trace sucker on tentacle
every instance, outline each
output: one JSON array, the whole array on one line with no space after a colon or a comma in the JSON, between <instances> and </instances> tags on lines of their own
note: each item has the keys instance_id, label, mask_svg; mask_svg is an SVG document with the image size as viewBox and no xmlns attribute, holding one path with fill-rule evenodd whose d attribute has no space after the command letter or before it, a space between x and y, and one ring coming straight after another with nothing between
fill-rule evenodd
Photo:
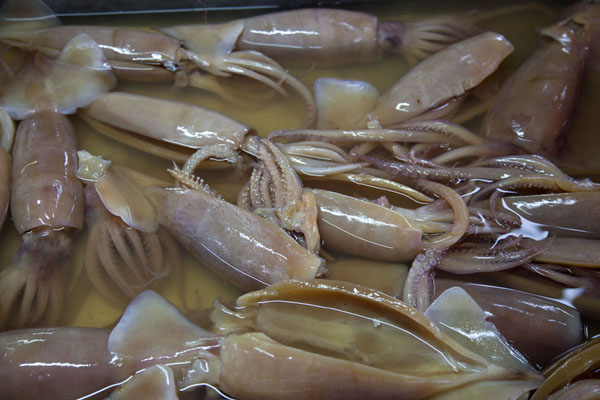
<instances>
[{"instance_id":1,"label":"sucker on tentacle","mask_svg":"<svg viewBox=\"0 0 600 400\"><path fill-rule=\"evenodd\" d=\"M516 267L530 261L536 256L549 249L555 237L551 235L541 241L537 241L526 238L516 241L515 245L497 250L493 247L485 249L479 246L474 246L468 242L461 243L449 249L444 255L437 267L441 270L454 273L463 274L499 271Z\"/></svg>"},{"instance_id":2,"label":"sucker on tentacle","mask_svg":"<svg viewBox=\"0 0 600 400\"><path fill-rule=\"evenodd\" d=\"M452 145L474 145L481 144L484 140L472 132L461 126L445 120L431 120L426 121L408 121L386 129L380 128L349 130L323 130L301 129L291 129L272 132L268 135L268 139L283 139L295 141L310 140L316 140L336 143L373 141L382 142L448 143Z\"/></svg>"},{"instance_id":3,"label":"sucker on tentacle","mask_svg":"<svg viewBox=\"0 0 600 400\"><path fill-rule=\"evenodd\" d=\"M413 262L406 278L403 291L403 301L408 304L423 312L428 308L432 301L435 292L434 273L435 269L439 264L445 250L437 250L429 249L417 256Z\"/></svg>"},{"instance_id":4,"label":"sucker on tentacle","mask_svg":"<svg viewBox=\"0 0 600 400\"><path fill-rule=\"evenodd\" d=\"M552 191L559 192L583 192L596 191L600 190L600 185L588 179L582 180L575 180L565 175L555 176L541 175L532 173L524 176L514 177L509 177L486 185L480 190L472 196L469 202L474 203L497 191L505 193L522 190Z\"/></svg>"},{"instance_id":5,"label":"sucker on tentacle","mask_svg":"<svg viewBox=\"0 0 600 400\"><path fill-rule=\"evenodd\" d=\"M219 194L215 190L211 189L209 185L205 183L203 179L191 173L187 172L180 168L175 164L173 164L173 167L167 170L172 177L176 179L176 181L187 187L191 189L198 190L204 192L209 195L213 196L217 198L221 198Z\"/></svg>"}]
</instances>

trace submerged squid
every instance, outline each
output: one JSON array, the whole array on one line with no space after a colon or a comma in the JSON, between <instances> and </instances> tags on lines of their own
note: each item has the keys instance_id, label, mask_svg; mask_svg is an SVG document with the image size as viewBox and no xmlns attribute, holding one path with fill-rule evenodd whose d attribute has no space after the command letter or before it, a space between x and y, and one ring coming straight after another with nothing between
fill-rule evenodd
<instances>
[{"instance_id":1,"label":"submerged squid","mask_svg":"<svg viewBox=\"0 0 600 400\"><path fill-rule=\"evenodd\" d=\"M11 203L12 219L23 241L11 264L0 273L0 329L40 325L51 325L57 323L62 311L66 276L69 265L69 249L73 235L83 227L84 200L82 186L75 174L77 166L75 134L72 126L66 117L50 111L39 111L19 124L13 153Z\"/></svg>"},{"instance_id":2,"label":"submerged squid","mask_svg":"<svg viewBox=\"0 0 600 400\"><path fill-rule=\"evenodd\" d=\"M99 94L111 89L116 82L98 46L86 35L78 35L65 46L58 59L52 60L38 53L33 56L33 63L26 67L11 83L0 89L0 103L14 119L23 119L18 126L12 156L11 187L11 212L14 225L24 241L11 263L0 272L0 329L56 324L61 314L65 292L65 281L69 263L69 250L73 235L83 227L84 197L81 183L76 176L77 165L75 133L70 121L60 113L71 113L90 102Z\"/></svg>"},{"instance_id":3,"label":"submerged squid","mask_svg":"<svg viewBox=\"0 0 600 400\"><path fill-rule=\"evenodd\" d=\"M483 313L472 305L467 314L462 313L463 321L449 323L459 331L469 325L472 334L486 337L484 347L468 334L448 336L418 311L379 292L338 281L286 281L240 297L234 310L229 310L217 303L211 315L215 333L207 331L191 323L170 304L153 292L144 292L132 302L113 331L66 328L62 331L30 330L0 335L0 349L12 348L11 353L0 352L0 376L6 384L4 394L17 394L25 400L40 395L32 381L57 388L48 394L57 398L76 397L91 393L105 394L124 383L113 395L139 390L138 382L147 382L148 374L155 377L152 394L170 398L205 385L216 386L221 391L240 399L374 398L416 399L436 394L460 398L470 390L493 390L508 396L520 396L540 385L540 376L489 324L481 321ZM459 293L444 303L453 306L466 295ZM79 378L81 385L57 385L68 379ZM80 346L84 339L90 344L73 353L67 350L72 346ZM81 368L55 368L58 363L70 365L81 364ZM460 310L456 307L450 315L455 317ZM43 351L50 346L54 351Z\"/></svg>"},{"instance_id":4,"label":"submerged squid","mask_svg":"<svg viewBox=\"0 0 600 400\"><path fill-rule=\"evenodd\" d=\"M583 79L584 70L595 43L600 39L600 4L590 4L586 9L542 30L543 43L507 81L502 87L492 107L487 114L484 121L482 131L485 136L512 143L532 153L556 158L562 151L568 126L575 110Z\"/></svg>"},{"instance_id":5,"label":"submerged squid","mask_svg":"<svg viewBox=\"0 0 600 400\"><path fill-rule=\"evenodd\" d=\"M226 33L212 41L208 40L212 35L204 40L205 46L189 46L178 39L170 37L155 30L143 28L100 26L61 25L55 15L44 6L43 12L47 14L37 19L45 21L50 26L32 29L22 22L27 20L27 16L4 16L5 20L14 22L0 32L0 39L3 43L29 51L39 51L51 56L56 56L71 39L81 33L85 33L98 43L119 79L148 82L155 81L175 81L176 85L196 87L210 91L239 104L239 94L230 92L220 81L232 76L243 76L266 85L282 95L287 93L282 85L287 85L298 94L306 105L305 126L312 125L315 117L314 99L307 87L277 63L263 54L256 51L236 50L229 46L230 34ZM40 8L41 0L30 1L30 8Z\"/></svg>"},{"instance_id":6,"label":"submerged squid","mask_svg":"<svg viewBox=\"0 0 600 400\"><path fill-rule=\"evenodd\" d=\"M258 51L282 63L312 63L330 65L361 62L372 62L378 60L384 52L392 52L404 55L411 61L420 60L460 40L477 34L480 30L463 18L453 17L435 17L413 22L383 21L367 13L338 9L308 8L267 14L217 25L211 24L180 25L162 28L160 30L181 40L191 48L206 46L206 38L216 37L228 51Z\"/></svg>"}]
</instances>

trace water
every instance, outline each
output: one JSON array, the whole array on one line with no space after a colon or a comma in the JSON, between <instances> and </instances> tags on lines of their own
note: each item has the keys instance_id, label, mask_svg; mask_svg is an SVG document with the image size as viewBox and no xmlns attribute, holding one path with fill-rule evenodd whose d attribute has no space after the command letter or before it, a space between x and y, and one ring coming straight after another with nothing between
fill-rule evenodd
<instances>
[{"instance_id":1,"label":"water","mask_svg":"<svg viewBox=\"0 0 600 400\"><path fill-rule=\"evenodd\" d=\"M215 95L193 88L176 88L170 83L145 84L128 82L120 82L116 90L174 99L193 103L222 112L255 128L260 136L276 130L298 127L303 119L303 104L295 98L282 99L277 96L248 108L233 107ZM61 321L61 325L105 327L115 323L122 311L122 307L105 300L92 290L83 270L83 250L87 236L86 228L74 240L66 310ZM582 175L597 175L600 170L600 159L596 156L600 143L587 134L588 126L600 126L600 117L597 112L600 71L591 71L584 86L581 103L568 141L564 164L566 170ZM242 293L205 268L190 255L182 250L185 280L173 278L165 279L158 291L177 306L182 306L182 293L190 310L199 310L211 306L216 297L225 303L233 301ZM538 40L537 31L551 22L559 8L553 7L546 13L537 8L524 5L522 9L503 15L488 18L478 17L480 26L502 33L517 47L503 68L514 68L534 49ZM382 61L375 64L365 64L326 68L313 65L289 67L289 71L310 87L316 78L324 76L346 79L367 80L382 92L408 70L409 64L400 56L386 55ZM120 144L97 133L78 117L73 117L72 121L77 132L79 147L113 161L168 180L166 169L172 165L169 161L158 159ZM70 24L153 26L189 23L214 23L261 13L257 10L238 10L226 12L208 12L102 16L65 18L64 22ZM432 13L473 13L479 2L465 3L458 8L446 6L444 2L435 3L426 9L418 2L369 5L369 11L385 19L417 19ZM227 200L235 202L239 190L247 178L232 170L198 172L211 186ZM12 255L20 245L20 240L9 219L0 235L0 265L8 265ZM307 181L308 185L327 187L330 191L335 189L361 196L375 197L373 190L338 183ZM399 270L407 266L389 266L381 267L380 263L373 263L382 274L391 273L394 277L403 275ZM240 92L252 99L252 93L241 79L232 79L231 87L239 87ZM345 263L364 263L364 261L341 255L339 261ZM391 197L405 206L410 205L407 200ZM477 127L478 119L469 124Z\"/></svg>"}]
</instances>

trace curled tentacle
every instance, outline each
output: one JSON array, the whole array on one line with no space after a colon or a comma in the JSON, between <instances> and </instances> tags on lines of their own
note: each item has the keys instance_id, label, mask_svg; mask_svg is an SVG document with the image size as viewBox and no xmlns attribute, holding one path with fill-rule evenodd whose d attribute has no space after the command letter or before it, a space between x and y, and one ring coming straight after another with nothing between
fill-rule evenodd
<instances>
[{"instance_id":1,"label":"curled tentacle","mask_svg":"<svg viewBox=\"0 0 600 400\"><path fill-rule=\"evenodd\" d=\"M418 180L418 186L438 196L447 202L454 212L454 222L450 229L442 234L434 236L429 236L424 240L423 245L425 248L436 249L443 249L451 246L460 240L466 232L469 225L469 211L466 204L459 194L454 190L444 185L430 181Z\"/></svg>"},{"instance_id":2,"label":"curled tentacle","mask_svg":"<svg viewBox=\"0 0 600 400\"><path fill-rule=\"evenodd\" d=\"M430 249L417 256L413 262L406 278L403 293L403 301L423 312L428 308L432 301L435 292L434 281L434 272L435 268L439 263L443 254L443 250L432 250Z\"/></svg>"},{"instance_id":3,"label":"curled tentacle","mask_svg":"<svg viewBox=\"0 0 600 400\"><path fill-rule=\"evenodd\" d=\"M234 163L239 159L239 155L236 149L234 149L229 146L221 144L217 144L200 148L191 156L186 161L182 169L183 173L186 175L191 175L197 166L204 161L210 158L214 158L226 160Z\"/></svg>"},{"instance_id":4,"label":"curled tentacle","mask_svg":"<svg viewBox=\"0 0 600 400\"><path fill-rule=\"evenodd\" d=\"M313 194L302 190L302 183L279 148L267 139L262 139L259 148L259 155L260 163L253 171L249 185L241 192L238 204L261 214L265 212L268 218L274 220L283 228L289 231L302 233L308 249L316 253L319 249L320 241L316 223L317 209Z\"/></svg>"}]
</instances>

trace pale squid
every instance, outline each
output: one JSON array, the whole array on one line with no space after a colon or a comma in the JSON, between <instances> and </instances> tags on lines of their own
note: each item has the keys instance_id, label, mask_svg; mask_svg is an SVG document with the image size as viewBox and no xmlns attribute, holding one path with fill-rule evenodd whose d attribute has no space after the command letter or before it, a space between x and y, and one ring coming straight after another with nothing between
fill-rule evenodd
<instances>
[{"instance_id":1,"label":"pale squid","mask_svg":"<svg viewBox=\"0 0 600 400\"><path fill-rule=\"evenodd\" d=\"M169 276L172 272L181 273L182 266L177 245L166 231L160 229L154 232L146 232L135 229L128 225L120 218L110 213L102 202L93 184L88 184L85 189L86 207L86 222L90 228L85 252L84 265L87 275L95 289L105 298L121 304L125 304L146 289L156 289L163 279Z\"/></svg>"},{"instance_id":2,"label":"pale squid","mask_svg":"<svg viewBox=\"0 0 600 400\"><path fill-rule=\"evenodd\" d=\"M253 132L252 128L245 124L220 113L193 104L121 92L110 92L99 97L87 107L79 111L79 115L95 129L113 139L159 157L178 162L187 162L185 169L190 172L204 160L211 158L233 162L239 159L240 150L244 147L248 135ZM222 165L226 163L216 163Z\"/></svg>"},{"instance_id":3,"label":"pale squid","mask_svg":"<svg viewBox=\"0 0 600 400\"><path fill-rule=\"evenodd\" d=\"M63 114L73 114L78 107L84 107L102 94L111 90L116 84L116 80L98 45L86 34L76 35L62 47L56 59L51 58L39 52L35 52L30 56L30 61L16 77L0 89L0 104L10 115L14 119L18 120L23 119L39 110L51 110Z\"/></svg>"},{"instance_id":4,"label":"pale squid","mask_svg":"<svg viewBox=\"0 0 600 400\"><path fill-rule=\"evenodd\" d=\"M144 191L157 208L158 222L163 226L186 248L209 268L234 285L245 290L252 290L286 279L309 279L323 274L325 266L324 260L302 246L275 224L222 199L199 180L175 167L172 173L184 186L175 188L148 187Z\"/></svg>"},{"instance_id":5,"label":"pale squid","mask_svg":"<svg viewBox=\"0 0 600 400\"><path fill-rule=\"evenodd\" d=\"M78 35L66 45L57 60L51 60L39 53L34 54L34 63L20 73L10 84L3 87L0 96L0 103L13 118L26 118L19 124L12 153L11 188L11 212L14 225L24 241L11 262L0 274L0 329L40 325L56 324L61 315L65 290L65 281L69 266L69 250L73 235L81 229L83 223L84 201L82 186L76 176L77 164L75 131L69 120L58 112L70 113L90 102L96 96L113 88L115 80L98 46L85 35Z\"/></svg>"},{"instance_id":6,"label":"pale squid","mask_svg":"<svg viewBox=\"0 0 600 400\"><path fill-rule=\"evenodd\" d=\"M529 152L555 158L561 154L566 138L566 133L576 107L583 78L584 68L594 45L600 37L600 4L591 4L585 9L543 30L542 34L544 42L510 78L502 87L492 107L486 115L483 125L482 132L485 136L512 143L525 149Z\"/></svg>"},{"instance_id":7,"label":"pale squid","mask_svg":"<svg viewBox=\"0 0 600 400\"><path fill-rule=\"evenodd\" d=\"M167 232L159 226L156 220L157 216L154 207L141 191L144 186L165 183L158 179L153 178L94 156L84 150L78 151L79 166L77 176L87 184L84 190L86 201L86 222L89 228L83 264L89 280L97 291L108 300L123 306L144 290L158 287L162 280L168 276L183 279L183 273L178 246ZM186 304L183 289L180 293L182 304Z\"/></svg>"},{"instance_id":8,"label":"pale squid","mask_svg":"<svg viewBox=\"0 0 600 400\"><path fill-rule=\"evenodd\" d=\"M305 125L312 125L315 117L315 107L313 98L306 86L286 71L277 63L261 53L254 51L237 51L228 48L229 36L226 34L205 46L201 47L186 48L181 41L149 29L123 27L58 25L55 15L45 15L44 21L51 21L51 27L43 29L30 29L13 24L0 33L0 42L29 51L36 50L55 57L73 37L81 33L85 33L98 43L119 78L140 81L156 81L175 80L177 85L182 86L188 85L208 90L232 100L239 98L225 89L218 79L239 75L258 81L285 95L282 84L286 84L298 93L307 106Z\"/></svg>"},{"instance_id":9,"label":"pale squid","mask_svg":"<svg viewBox=\"0 0 600 400\"><path fill-rule=\"evenodd\" d=\"M10 352L0 352L0 376L6 384L4 394L15 394L25 400L39 397L38 385L30 384L35 380L55 389L47 394L45 398L67 398L95 394L106 395L115 389L111 398L146 387L146 393L169 399L203 386L212 386L237 399L330 398L423 398L435 394L459 397L472 388L492 386L492 390L521 395L539 386L541 378L489 323L481 323L482 312L475 305L462 313L463 321L451 321L448 327L464 331L466 325L472 334L485 337L485 345L466 334L448 336L418 311L382 293L358 286L332 281L292 281L283 282L240 297L235 308L230 310L217 303L210 315L216 334L196 326L179 313L177 309L153 292L144 292L131 303L113 330L66 328L51 330L32 330L0 335L0 349L13 348ZM78 379L83 385L63 385L69 379ZM152 386L140 384L148 381L148 375L156 377ZM56 365L81 365L80 368L57 368ZM67 349L86 343L73 353ZM455 308L450 315L455 316L460 310Z\"/></svg>"},{"instance_id":10,"label":"pale squid","mask_svg":"<svg viewBox=\"0 0 600 400\"><path fill-rule=\"evenodd\" d=\"M191 49L206 47L207 37L221 40L223 51L258 51L282 63L311 63L329 65L362 62L372 62L378 60L384 52L392 52L404 55L411 61L420 60L458 41L477 34L480 30L463 18L453 17L434 17L418 21L381 21L375 16L365 13L340 9L309 8L267 14L217 25L210 24L179 25L170 27L160 28L161 31L181 40Z\"/></svg>"},{"instance_id":11,"label":"pale squid","mask_svg":"<svg viewBox=\"0 0 600 400\"><path fill-rule=\"evenodd\" d=\"M512 44L501 35L493 32L486 32L456 43L422 61L411 69L381 95L370 85L353 81L324 82L315 85L318 107L318 120L321 124L320 128L339 129L360 129L368 127L381 127L388 128L407 120L416 118L427 119L441 118L454 111L469 90L475 88L497 69L502 61L514 50ZM355 113L339 113L340 105L349 103L355 107Z\"/></svg>"},{"instance_id":12,"label":"pale squid","mask_svg":"<svg viewBox=\"0 0 600 400\"><path fill-rule=\"evenodd\" d=\"M56 324L61 314L65 291L65 280L69 265L69 249L73 235L83 227L84 200L82 186L75 174L77 166L75 133L71 124L65 116L49 111L39 111L20 123L17 132L13 152L11 206L12 219L23 241L11 264L0 273L0 329L40 325Z\"/></svg>"}]
</instances>

